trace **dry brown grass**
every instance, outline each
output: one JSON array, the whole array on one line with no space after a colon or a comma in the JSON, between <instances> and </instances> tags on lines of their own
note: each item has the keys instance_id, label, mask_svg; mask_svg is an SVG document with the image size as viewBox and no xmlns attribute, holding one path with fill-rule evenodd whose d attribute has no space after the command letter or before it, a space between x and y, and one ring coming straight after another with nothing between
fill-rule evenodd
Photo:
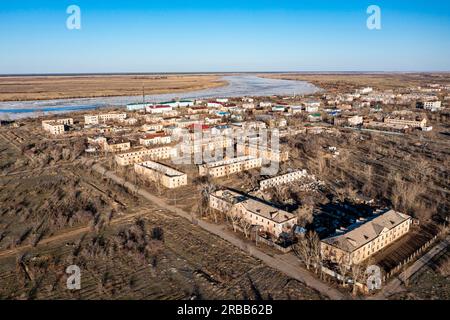
<instances>
[{"instance_id":1,"label":"dry brown grass","mask_svg":"<svg viewBox=\"0 0 450 320\"><path fill-rule=\"evenodd\" d=\"M363 87L370 86L380 90L391 89L401 89L416 86L424 85L424 83L441 83L446 84L450 83L450 74L446 73L440 74L410 73L412 74L278 74L264 75L264 77L276 79L307 81L324 89L343 89L357 87Z\"/></svg>"},{"instance_id":2,"label":"dry brown grass","mask_svg":"<svg viewBox=\"0 0 450 320\"><path fill-rule=\"evenodd\" d=\"M122 96L142 95L142 89L144 85L146 94L161 94L171 92L180 92L205 89L222 86L227 83L221 80L219 76L211 75L117 75L104 76L59 76L13 77L0 77L0 101L14 101L37 100L68 98Z\"/></svg>"}]
</instances>

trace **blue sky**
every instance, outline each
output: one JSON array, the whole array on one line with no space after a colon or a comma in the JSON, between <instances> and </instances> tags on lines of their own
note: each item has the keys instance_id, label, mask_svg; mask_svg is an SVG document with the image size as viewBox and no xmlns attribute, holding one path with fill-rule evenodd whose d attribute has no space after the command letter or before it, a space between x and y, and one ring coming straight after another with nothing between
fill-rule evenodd
<instances>
[{"instance_id":1,"label":"blue sky","mask_svg":"<svg viewBox=\"0 0 450 320\"><path fill-rule=\"evenodd\" d=\"M20 0L22 1L0 1L0 74L23 73L141 72L203 72L228 71L450 71L450 1L438 0L421 1L417 0L345 0L263 0L255 1L219 0L211 1L127 0L113 1L97 0ZM371 30L366 27L367 6L377 4L382 9L382 30ZM66 25L66 8L74 3L81 8L81 30L67 30Z\"/></svg>"}]
</instances>

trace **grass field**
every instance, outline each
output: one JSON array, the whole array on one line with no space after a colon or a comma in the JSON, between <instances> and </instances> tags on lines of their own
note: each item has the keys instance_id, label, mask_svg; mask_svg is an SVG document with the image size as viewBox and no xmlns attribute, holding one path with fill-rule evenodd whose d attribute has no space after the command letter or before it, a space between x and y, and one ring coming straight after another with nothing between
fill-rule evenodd
<instances>
[{"instance_id":1,"label":"grass field","mask_svg":"<svg viewBox=\"0 0 450 320\"><path fill-rule=\"evenodd\" d=\"M435 83L446 84L450 83L450 73L434 74L413 73L403 74L398 73L389 74L385 74L270 74L262 75L265 77L275 79L306 81L326 90L339 89L339 90L357 87L365 87L370 86L380 90L407 88L413 86L419 86L425 83Z\"/></svg>"},{"instance_id":2,"label":"grass field","mask_svg":"<svg viewBox=\"0 0 450 320\"><path fill-rule=\"evenodd\" d=\"M117 75L106 76L66 76L0 77L0 101L12 101L41 100L67 98L102 97L115 96L125 96L142 95L144 86L146 94L158 94L180 92L206 89L226 85L226 81L222 81L219 76L211 75Z\"/></svg>"}]
</instances>

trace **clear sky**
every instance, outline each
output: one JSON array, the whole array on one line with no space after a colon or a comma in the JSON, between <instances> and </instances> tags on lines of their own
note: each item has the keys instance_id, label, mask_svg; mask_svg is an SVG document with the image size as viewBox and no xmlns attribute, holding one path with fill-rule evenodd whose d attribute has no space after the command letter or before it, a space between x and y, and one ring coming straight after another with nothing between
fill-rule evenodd
<instances>
[{"instance_id":1,"label":"clear sky","mask_svg":"<svg viewBox=\"0 0 450 320\"><path fill-rule=\"evenodd\" d=\"M133 0L32 0L8 1L0 1L0 73L73 73L96 72L188 72L245 71L450 71L450 1L444 0L326 0L211 0L207 1ZM367 9L372 4L379 5L382 15L382 30L370 30L366 27ZM81 9L81 30L66 29L67 6L77 4Z\"/></svg>"}]
</instances>

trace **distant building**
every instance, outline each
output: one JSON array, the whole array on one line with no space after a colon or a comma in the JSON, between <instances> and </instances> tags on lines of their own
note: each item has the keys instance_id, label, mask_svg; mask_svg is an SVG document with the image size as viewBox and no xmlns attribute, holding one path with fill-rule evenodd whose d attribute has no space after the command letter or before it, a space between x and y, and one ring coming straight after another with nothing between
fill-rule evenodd
<instances>
[{"instance_id":1,"label":"distant building","mask_svg":"<svg viewBox=\"0 0 450 320\"><path fill-rule=\"evenodd\" d=\"M111 121L121 121L126 119L128 114L124 113L107 113L109 114L90 115L86 115L84 116L85 120L85 125L96 125L100 123L105 123Z\"/></svg>"},{"instance_id":2,"label":"distant building","mask_svg":"<svg viewBox=\"0 0 450 320\"><path fill-rule=\"evenodd\" d=\"M334 235L321 241L321 250L323 259L331 261L336 263L350 265L359 263L367 259L386 247L393 243L401 237L409 232L412 221L411 216L390 210L368 221L361 221L349 227L347 231L340 230Z\"/></svg>"},{"instance_id":3,"label":"distant building","mask_svg":"<svg viewBox=\"0 0 450 320\"><path fill-rule=\"evenodd\" d=\"M74 123L72 118L63 118L65 119L47 120L42 121L42 125L43 129L51 134L56 135L63 134L66 130L66 126L73 125L73 122Z\"/></svg>"},{"instance_id":4,"label":"distant building","mask_svg":"<svg viewBox=\"0 0 450 320\"><path fill-rule=\"evenodd\" d=\"M363 124L364 120L362 116L356 116L358 115L351 117L348 118L348 121L349 125L353 126L357 126Z\"/></svg>"},{"instance_id":5,"label":"distant building","mask_svg":"<svg viewBox=\"0 0 450 320\"><path fill-rule=\"evenodd\" d=\"M429 110L434 112L440 110L442 106L442 102L440 101L428 101L423 103L424 107L425 110Z\"/></svg>"},{"instance_id":6,"label":"distant building","mask_svg":"<svg viewBox=\"0 0 450 320\"><path fill-rule=\"evenodd\" d=\"M265 190L271 188L281 185L291 183L302 179L306 177L308 175L307 174L306 170L299 170L293 172L281 175L271 178L260 181L259 185L261 190Z\"/></svg>"},{"instance_id":7,"label":"distant building","mask_svg":"<svg viewBox=\"0 0 450 320\"><path fill-rule=\"evenodd\" d=\"M155 181L160 183L167 188L172 189L187 185L187 175L184 173L171 168L162 164L151 161L147 161L142 163L138 163L134 165L135 172L143 176L147 179L151 181Z\"/></svg>"},{"instance_id":8,"label":"distant building","mask_svg":"<svg viewBox=\"0 0 450 320\"><path fill-rule=\"evenodd\" d=\"M243 143L237 143L237 150L238 154L249 155L259 158L263 158L267 161L282 162L289 160L289 151L283 151L279 149L274 149L269 147L251 143L247 144Z\"/></svg>"},{"instance_id":9,"label":"distant building","mask_svg":"<svg viewBox=\"0 0 450 320\"><path fill-rule=\"evenodd\" d=\"M220 190L210 194L209 201L209 205L212 209L232 215L234 217L244 219L250 224L254 226L257 226L260 231L266 232L278 238L283 232L291 233L294 227L297 223L297 217L290 213L276 208L261 201L249 197L243 194L230 190Z\"/></svg>"},{"instance_id":10,"label":"distant building","mask_svg":"<svg viewBox=\"0 0 450 320\"><path fill-rule=\"evenodd\" d=\"M171 143L171 136L163 132L157 132L152 134L148 134L141 138L140 139L139 141L141 145L148 146L160 144L167 144Z\"/></svg>"},{"instance_id":11,"label":"distant building","mask_svg":"<svg viewBox=\"0 0 450 320\"><path fill-rule=\"evenodd\" d=\"M118 165L123 166L127 166L133 164L150 160L170 159L174 153L174 148L168 146L166 147L161 147L149 149L144 148L139 150L129 152L116 155L115 159Z\"/></svg>"},{"instance_id":12,"label":"distant building","mask_svg":"<svg viewBox=\"0 0 450 320\"><path fill-rule=\"evenodd\" d=\"M202 176L209 175L213 177L219 177L228 176L236 173L261 167L262 165L262 158L257 158L250 156L244 156L240 157L226 160L212 162L205 164L199 166L199 175Z\"/></svg>"},{"instance_id":13,"label":"distant building","mask_svg":"<svg viewBox=\"0 0 450 320\"><path fill-rule=\"evenodd\" d=\"M129 150L131 147L131 145L129 141L126 141L122 139L106 139L106 143L104 144L104 148L106 152L110 152L114 153L117 152L121 152Z\"/></svg>"},{"instance_id":14,"label":"distant building","mask_svg":"<svg viewBox=\"0 0 450 320\"><path fill-rule=\"evenodd\" d=\"M145 108L147 113L154 114L160 114L172 111L173 109L171 105L150 105L152 106L148 106Z\"/></svg>"},{"instance_id":15,"label":"distant building","mask_svg":"<svg viewBox=\"0 0 450 320\"><path fill-rule=\"evenodd\" d=\"M384 122L388 124L393 124L411 127L412 128L425 128L427 125L427 119L423 119L419 121L415 120L398 119L390 118L386 118L385 117Z\"/></svg>"}]
</instances>

